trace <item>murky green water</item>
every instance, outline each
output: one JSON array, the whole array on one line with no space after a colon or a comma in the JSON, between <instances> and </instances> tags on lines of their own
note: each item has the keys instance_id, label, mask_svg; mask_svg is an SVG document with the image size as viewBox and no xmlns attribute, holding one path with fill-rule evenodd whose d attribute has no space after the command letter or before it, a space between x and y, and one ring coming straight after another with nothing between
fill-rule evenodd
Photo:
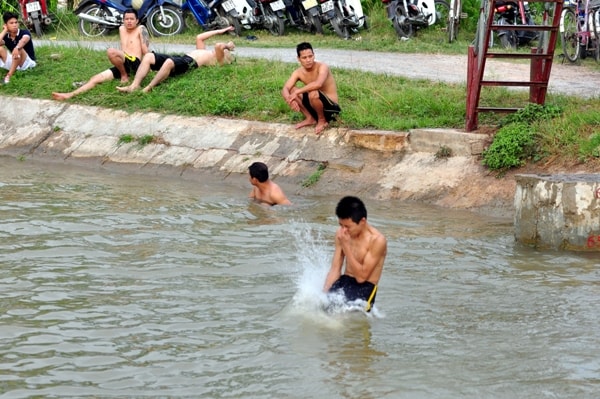
<instances>
[{"instance_id":1,"label":"murky green water","mask_svg":"<svg viewBox=\"0 0 600 399\"><path fill-rule=\"evenodd\" d=\"M597 398L600 392L600 263L594 256L555 252L538 252L514 244L511 220L490 219L473 214L404 203L367 201L369 220L389 237L389 252L373 315L325 315L314 310L330 259L337 220L332 213L339 197L300 197L288 191L295 207L269 210L246 200L250 186L244 176L222 182L208 178L198 182L111 172L86 171L77 166L59 167L0 158L0 398L56 397L314 398Z\"/></svg>"}]
</instances>

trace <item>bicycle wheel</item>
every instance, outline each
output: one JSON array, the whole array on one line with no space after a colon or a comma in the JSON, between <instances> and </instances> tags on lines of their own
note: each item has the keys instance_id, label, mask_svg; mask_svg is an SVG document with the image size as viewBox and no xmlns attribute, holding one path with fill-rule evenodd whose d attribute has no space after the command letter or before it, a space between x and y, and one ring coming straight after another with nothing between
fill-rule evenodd
<instances>
[{"instance_id":1,"label":"bicycle wheel","mask_svg":"<svg viewBox=\"0 0 600 399\"><path fill-rule=\"evenodd\" d=\"M457 38L460 20L461 8L461 0L451 0L450 10L448 18L448 25L447 30L449 43L452 43Z\"/></svg>"},{"instance_id":2,"label":"bicycle wheel","mask_svg":"<svg viewBox=\"0 0 600 399\"><path fill-rule=\"evenodd\" d=\"M441 30L445 29L448 25L449 13L449 5L447 1L443 0L434 0L435 10L435 19L434 24Z\"/></svg>"},{"instance_id":3,"label":"bicycle wheel","mask_svg":"<svg viewBox=\"0 0 600 399\"><path fill-rule=\"evenodd\" d=\"M575 62L578 60L580 53L580 37L578 33L578 28L577 19L575 13L571 7L563 10L560 23L560 34L563 52L564 56L571 62Z\"/></svg>"}]
</instances>

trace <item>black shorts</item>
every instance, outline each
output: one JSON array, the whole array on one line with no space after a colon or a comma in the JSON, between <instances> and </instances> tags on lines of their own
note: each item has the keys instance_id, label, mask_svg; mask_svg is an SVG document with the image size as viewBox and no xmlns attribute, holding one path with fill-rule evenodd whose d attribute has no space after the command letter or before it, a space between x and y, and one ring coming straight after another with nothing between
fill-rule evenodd
<instances>
[{"instance_id":1,"label":"black shorts","mask_svg":"<svg viewBox=\"0 0 600 399\"><path fill-rule=\"evenodd\" d=\"M141 64L141 60L139 58L125 54L125 58L124 67L126 72L128 76L136 74L135 73ZM114 79L120 79L121 75L118 69L114 66L110 68L113 75Z\"/></svg>"},{"instance_id":2,"label":"black shorts","mask_svg":"<svg viewBox=\"0 0 600 399\"><path fill-rule=\"evenodd\" d=\"M366 311L369 312L374 304L377 290L377 285L367 281L359 284L355 278L347 275L341 275L339 279L335 281L329 290L329 292L337 292L342 291L347 301L363 300L367 302Z\"/></svg>"},{"instance_id":3,"label":"black shorts","mask_svg":"<svg viewBox=\"0 0 600 399\"><path fill-rule=\"evenodd\" d=\"M319 98L323 104L324 113L326 121L329 122L336 119L341 111L341 109L338 104L329 99L325 94L319 91ZM303 93L302 103L304 106L315 120L318 120L318 116L316 112L311 105L309 100L308 93Z\"/></svg>"},{"instance_id":4,"label":"black shorts","mask_svg":"<svg viewBox=\"0 0 600 399\"><path fill-rule=\"evenodd\" d=\"M152 70L159 70L169 58L174 62L174 69L170 72L170 76L174 76L182 74L193 68L197 68L198 66L195 60L191 57L187 55L180 55L182 56L154 53L155 59L155 63L152 67Z\"/></svg>"}]
</instances>

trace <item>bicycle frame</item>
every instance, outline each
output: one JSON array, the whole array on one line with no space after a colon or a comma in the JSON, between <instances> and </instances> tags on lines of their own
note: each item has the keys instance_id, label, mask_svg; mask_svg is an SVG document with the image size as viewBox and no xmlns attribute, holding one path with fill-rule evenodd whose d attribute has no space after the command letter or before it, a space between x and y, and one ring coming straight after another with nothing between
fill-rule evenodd
<instances>
[{"instance_id":1,"label":"bicycle frame","mask_svg":"<svg viewBox=\"0 0 600 399\"><path fill-rule=\"evenodd\" d=\"M571 1L567 0L561 16L560 31L564 56L571 62L575 62L580 58L586 58L588 51L593 50L596 61L600 61L600 41L598 33L600 29L598 18L600 15L600 5L595 5L593 9L590 6L590 0L577 0Z\"/></svg>"},{"instance_id":2,"label":"bicycle frame","mask_svg":"<svg viewBox=\"0 0 600 399\"><path fill-rule=\"evenodd\" d=\"M450 0L450 5L449 10L447 27L449 43L451 43L457 38L460 21L461 16L462 18L462 0Z\"/></svg>"}]
</instances>

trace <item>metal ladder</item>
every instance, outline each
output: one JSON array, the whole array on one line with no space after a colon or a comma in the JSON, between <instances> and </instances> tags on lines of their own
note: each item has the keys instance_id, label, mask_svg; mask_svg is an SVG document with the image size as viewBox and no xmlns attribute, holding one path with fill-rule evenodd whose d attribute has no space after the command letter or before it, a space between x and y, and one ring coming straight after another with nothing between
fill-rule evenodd
<instances>
[{"instance_id":1,"label":"metal ladder","mask_svg":"<svg viewBox=\"0 0 600 399\"><path fill-rule=\"evenodd\" d=\"M515 112L524 107L516 107L506 108L489 106L483 107L479 105L482 87L494 86L517 87L529 87L529 102L544 105L559 30L560 21L563 5L563 0L528 0L532 2L545 2L543 20L542 25L498 25L494 23L496 4L507 2L498 0L482 0L476 36L474 44L470 45L468 51L467 82L466 117L465 131L469 132L478 129L478 113L483 112ZM498 30L515 31L533 31L538 32L538 46L531 49L531 53L503 52L492 52L489 48L493 32ZM485 66L487 58L526 59L530 60L530 77L527 81L493 80L484 79Z\"/></svg>"}]
</instances>

